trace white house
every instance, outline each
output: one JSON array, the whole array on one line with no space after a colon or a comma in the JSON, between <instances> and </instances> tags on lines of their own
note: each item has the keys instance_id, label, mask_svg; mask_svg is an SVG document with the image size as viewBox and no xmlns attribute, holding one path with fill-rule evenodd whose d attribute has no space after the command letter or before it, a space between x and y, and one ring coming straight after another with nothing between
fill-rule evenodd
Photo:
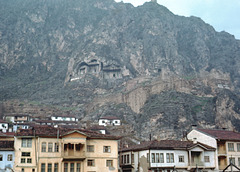
<instances>
[{"instance_id":1,"label":"white house","mask_svg":"<svg viewBox=\"0 0 240 172\"><path fill-rule=\"evenodd\" d=\"M53 115L52 117L51 115L51 120L56 121L78 121L78 120L75 116L67 115Z\"/></svg>"},{"instance_id":2,"label":"white house","mask_svg":"<svg viewBox=\"0 0 240 172\"><path fill-rule=\"evenodd\" d=\"M106 132L107 132L105 127L103 126L95 125L90 127L87 129L98 132L102 134L106 134Z\"/></svg>"},{"instance_id":3,"label":"white house","mask_svg":"<svg viewBox=\"0 0 240 172\"><path fill-rule=\"evenodd\" d=\"M5 121L0 119L0 130L4 132L6 132L8 130L9 126L8 127L8 122Z\"/></svg>"},{"instance_id":4,"label":"white house","mask_svg":"<svg viewBox=\"0 0 240 172\"><path fill-rule=\"evenodd\" d=\"M112 126L121 125L121 122L119 118L114 116L107 116L105 117L101 117L99 120L99 125L106 126L111 125Z\"/></svg>"},{"instance_id":5,"label":"white house","mask_svg":"<svg viewBox=\"0 0 240 172\"><path fill-rule=\"evenodd\" d=\"M230 164L230 161L238 167L236 168L240 168L240 133L232 131L215 129L202 129L196 128L189 132L187 136L188 139L203 143L204 144L216 148L216 153L215 157L216 161L216 168L222 171L223 170ZM233 170L239 170L234 167L233 166ZM226 170L230 171L230 168Z\"/></svg>"},{"instance_id":6,"label":"white house","mask_svg":"<svg viewBox=\"0 0 240 172\"><path fill-rule=\"evenodd\" d=\"M14 113L10 114L5 114L3 118L4 120L9 122L16 123L23 123L31 121L31 119L29 115L27 114L23 114Z\"/></svg>"},{"instance_id":7,"label":"white house","mask_svg":"<svg viewBox=\"0 0 240 172\"><path fill-rule=\"evenodd\" d=\"M14 163L14 141L4 141L0 140L0 172L12 172Z\"/></svg>"},{"instance_id":8,"label":"white house","mask_svg":"<svg viewBox=\"0 0 240 172\"><path fill-rule=\"evenodd\" d=\"M120 159L120 167L122 172L133 172L137 171L142 172L169 171L177 170L180 171L192 171L196 169L196 168L208 171L214 171L215 167L215 161L214 157L215 153L215 148L200 143L196 143L191 141L165 140L157 141L150 141L141 143L141 144L126 148L124 148L119 151Z\"/></svg>"}]
</instances>

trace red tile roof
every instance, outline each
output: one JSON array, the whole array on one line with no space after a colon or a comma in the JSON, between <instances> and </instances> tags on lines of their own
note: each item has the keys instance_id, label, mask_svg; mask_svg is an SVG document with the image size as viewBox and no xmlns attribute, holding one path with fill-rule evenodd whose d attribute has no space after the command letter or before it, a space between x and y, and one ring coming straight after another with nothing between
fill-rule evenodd
<instances>
[{"instance_id":1,"label":"red tile roof","mask_svg":"<svg viewBox=\"0 0 240 172\"><path fill-rule=\"evenodd\" d=\"M3 151L3 150L6 151L11 151L12 150L13 152L14 148L14 141L0 141L0 150Z\"/></svg>"},{"instance_id":2,"label":"red tile roof","mask_svg":"<svg viewBox=\"0 0 240 172\"><path fill-rule=\"evenodd\" d=\"M193 143L192 141L188 141L172 140L164 140L156 141L158 140L154 140L152 141L148 141L140 143L142 144L135 145L131 147L121 149L122 152L131 151L147 150L151 149L149 150L187 150L191 149L196 146L200 146L203 147L208 150L215 150L215 148L205 145L204 145L200 143Z\"/></svg>"},{"instance_id":3,"label":"red tile roof","mask_svg":"<svg viewBox=\"0 0 240 172\"><path fill-rule=\"evenodd\" d=\"M1 119L0 118L0 123L8 123L8 122Z\"/></svg>"},{"instance_id":4,"label":"red tile roof","mask_svg":"<svg viewBox=\"0 0 240 172\"><path fill-rule=\"evenodd\" d=\"M101 134L97 132L92 131L83 129L79 129L59 128L55 128L51 126L45 126L37 125L30 129L20 129L16 134L17 137L22 137L29 136L33 137L35 134L35 136L44 137L57 137L58 130L59 132L59 137L61 137L73 131L80 132L86 135L88 137L86 138L95 139L104 139L115 140L119 140L120 138L120 137L108 135Z\"/></svg>"},{"instance_id":5,"label":"red tile roof","mask_svg":"<svg viewBox=\"0 0 240 172\"><path fill-rule=\"evenodd\" d=\"M7 137L14 137L15 133L13 132L5 132L7 133L0 132L0 137L4 137L2 138Z\"/></svg>"},{"instance_id":6,"label":"red tile roof","mask_svg":"<svg viewBox=\"0 0 240 172\"><path fill-rule=\"evenodd\" d=\"M106 130L106 127L105 126L95 125L88 128L90 130Z\"/></svg>"},{"instance_id":7,"label":"red tile roof","mask_svg":"<svg viewBox=\"0 0 240 172\"><path fill-rule=\"evenodd\" d=\"M16 117L14 116L18 117L21 116L19 117L24 116L31 116L28 114L14 113L8 113L3 115L6 117L8 116L12 117Z\"/></svg>"},{"instance_id":8,"label":"red tile roof","mask_svg":"<svg viewBox=\"0 0 240 172\"><path fill-rule=\"evenodd\" d=\"M195 129L201 132L209 135L215 138L220 140L231 141L240 141L240 133L233 131L226 130L210 129L201 129L197 128L199 129Z\"/></svg>"}]
</instances>

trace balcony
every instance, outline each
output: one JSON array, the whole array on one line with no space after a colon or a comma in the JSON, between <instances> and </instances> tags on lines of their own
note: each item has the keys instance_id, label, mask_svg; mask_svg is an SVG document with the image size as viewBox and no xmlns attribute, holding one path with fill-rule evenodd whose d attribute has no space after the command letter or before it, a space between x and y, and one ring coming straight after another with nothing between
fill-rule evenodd
<instances>
[{"instance_id":1,"label":"balcony","mask_svg":"<svg viewBox=\"0 0 240 172\"><path fill-rule=\"evenodd\" d=\"M78 143L76 144L75 142L74 144L70 143L65 143L64 146L63 155L63 159L66 160L84 160L86 157L85 152L85 148L84 144Z\"/></svg>"},{"instance_id":2,"label":"balcony","mask_svg":"<svg viewBox=\"0 0 240 172\"><path fill-rule=\"evenodd\" d=\"M218 143L217 147L218 151L218 156L226 156L227 155L226 146L225 142L220 142L222 143Z\"/></svg>"},{"instance_id":3,"label":"balcony","mask_svg":"<svg viewBox=\"0 0 240 172\"><path fill-rule=\"evenodd\" d=\"M197 159L196 161L192 161L190 164L190 165L192 168L196 168L196 165L199 169L200 168L204 167L204 162L199 160L199 162Z\"/></svg>"}]
</instances>

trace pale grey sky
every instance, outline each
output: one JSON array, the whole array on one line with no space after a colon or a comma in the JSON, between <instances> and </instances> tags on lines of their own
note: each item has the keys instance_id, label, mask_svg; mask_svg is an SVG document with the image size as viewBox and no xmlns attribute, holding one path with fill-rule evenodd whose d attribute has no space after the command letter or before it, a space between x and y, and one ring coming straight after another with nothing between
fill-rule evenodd
<instances>
[{"instance_id":1,"label":"pale grey sky","mask_svg":"<svg viewBox=\"0 0 240 172\"><path fill-rule=\"evenodd\" d=\"M158 0L158 3L166 7L172 12L175 14L184 16L188 17L191 16L195 16L199 17L207 23L211 25L215 28L216 31L225 31L235 36L236 39L240 39L240 0ZM131 3L135 6L137 6L141 5L145 2L149 2L151 0L123 0L124 3L125 2ZM123 1L121 0L116 0L116 2L118 2Z\"/></svg>"}]
</instances>

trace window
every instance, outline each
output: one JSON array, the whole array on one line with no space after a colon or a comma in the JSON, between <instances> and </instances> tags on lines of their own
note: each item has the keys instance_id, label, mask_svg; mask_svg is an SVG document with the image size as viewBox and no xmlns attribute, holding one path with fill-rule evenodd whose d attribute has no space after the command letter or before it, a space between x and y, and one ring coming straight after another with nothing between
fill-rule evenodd
<instances>
[{"instance_id":1,"label":"window","mask_svg":"<svg viewBox=\"0 0 240 172\"><path fill-rule=\"evenodd\" d=\"M126 157L126 163L129 164L130 162L129 158L129 154L127 154Z\"/></svg>"},{"instance_id":2,"label":"window","mask_svg":"<svg viewBox=\"0 0 240 172\"><path fill-rule=\"evenodd\" d=\"M240 143L237 143L237 151L240 152Z\"/></svg>"},{"instance_id":3,"label":"window","mask_svg":"<svg viewBox=\"0 0 240 172\"><path fill-rule=\"evenodd\" d=\"M21 158L21 163L26 163L26 159L25 158Z\"/></svg>"},{"instance_id":4,"label":"window","mask_svg":"<svg viewBox=\"0 0 240 172\"><path fill-rule=\"evenodd\" d=\"M238 166L240 166L240 158L238 158Z\"/></svg>"},{"instance_id":5,"label":"window","mask_svg":"<svg viewBox=\"0 0 240 172\"><path fill-rule=\"evenodd\" d=\"M45 172L45 163L42 163L41 166L41 172Z\"/></svg>"},{"instance_id":6,"label":"window","mask_svg":"<svg viewBox=\"0 0 240 172\"><path fill-rule=\"evenodd\" d=\"M26 157L30 157L31 156L30 152L22 152L22 156Z\"/></svg>"},{"instance_id":7,"label":"window","mask_svg":"<svg viewBox=\"0 0 240 172\"><path fill-rule=\"evenodd\" d=\"M228 151L234 151L234 143L228 143Z\"/></svg>"},{"instance_id":8,"label":"window","mask_svg":"<svg viewBox=\"0 0 240 172\"><path fill-rule=\"evenodd\" d=\"M27 158L27 163L32 163L32 158Z\"/></svg>"},{"instance_id":9,"label":"window","mask_svg":"<svg viewBox=\"0 0 240 172\"><path fill-rule=\"evenodd\" d=\"M64 163L64 172L68 172L68 163Z\"/></svg>"},{"instance_id":10,"label":"window","mask_svg":"<svg viewBox=\"0 0 240 172\"><path fill-rule=\"evenodd\" d=\"M104 146L103 148L103 152L106 153L110 153L111 151L111 147L109 146Z\"/></svg>"},{"instance_id":11,"label":"window","mask_svg":"<svg viewBox=\"0 0 240 172\"><path fill-rule=\"evenodd\" d=\"M55 143L54 152L59 152L59 144L57 143Z\"/></svg>"},{"instance_id":12,"label":"window","mask_svg":"<svg viewBox=\"0 0 240 172\"><path fill-rule=\"evenodd\" d=\"M210 162L210 157L208 156L204 156L204 162Z\"/></svg>"},{"instance_id":13,"label":"window","mask_svg":"<svg viewBox=\"0 0 240 172\"><path fill-rule=\"evenodd\" d=\"M133 165L134 161L134 154L131 154L131 162Z\"/></svg>"},{"instance_id":14,"label":"window","mask_svg":"<svg viewBox=\"0 0 240 172\"><path fill-rule=\"evenodd\" d=\"M95 164L94 160L90 159L87 161L87 165L90 166L95 166Z\"/></svg>"},{"instance_id":15,"label":"window","mask_svg":"<svg viewBox=\"0 0 240 172\"><path fill-rule=\"evenodd\" d=\"M3 156L4 155L0 154L0 161L3 161Z\"/></svg>"},{"instance_id":16,"label":"window","mask_svg":"<svg viewBox=\"0 0 240 172\"><path fill-rule=\"evenodd\" d=\"M149 154L148 152L147 155L147 161L149 164L149 158L150 160Z\"/></svg>"},{"instance_id":17,"label":"window","mask_svg":"<svg viewBox=\"0 0 240 172\"><path fill-rule=\"evenodd\" d=\"M164 154L162 153L160 153L160 163L164 163Z\"/></svg>"},{"instance_id":18,"label":"window","mask_svg":"<svg viewBox=\"0 0 240 172\"><path fill-rule=\"evenodd\" d=\"M12 161L13 154L12 156L12 154L8 154L7 159L7 161Z\"/></svg>"},{"instance_id":19,"label":"window","mask_svg":"<svg viewBox=\"0 0 240 172\"><path fill-rule=\"evenodd\" d=\"M64 145L64 151L68 150L67 149L67 146L69 145L65 144Z\"/></svg>"},{"instance_id":20,"label":"window","mask_svg":"<svg viewBox=\"0 0 240 172\"><path fill-rule=\"evenodd\" d=\"M167 153L166 155L167 163L174 163L174 154L172 153Z\"/></svg>"},{"instance_id":21,"label":"window","mask_svg":"<svg viewBox=\"0 0 240 172\"><path fill-rule=\"evenodd\" d=\"M74 163L71 163L70 166L70 172L74 172Z\"/></svg>"},{"instance_id":22,"label":"window","mask_svg":"<svg viewBox=\"0 0 240 172\"><path fill-rule=\"evenodd\" d=\"M156 163L159 163L160 162L159 153L156 153Z\"/></svg>"},{"instance_id":23,"label":"window","mask_svg":"<svg viewBox=\"0 0 240 172\"><path fill-rule=\"evenodd\" d=\"M22 167L21 172L24 172L24 168L23 169Z\"/></svg>"},{"instance_id":24,"label":"window","mask_svg":"<svg viewBox=\"0 0 240 172\"><path fill-rule=\"evenodd\" d=\"M229 163L231 163L235 165L235 158L231 157L229 159Z\"/></svg>"},{"instance_id":25,"label":"window","mask_svg":"<svg viewBox=\"0 0 240 172\"><path fill-rule=\"evenodd\" d=\"M58 163L54 163L54 172L58 172Z\"/></svg>"},{"instance_id":26,"label":"window","mask_svg":"<svg viewBox=\"0 0 240 172\"><path fill-rule=\"evenodd\" d=\"M123 163L126 164L126 155L123 155Z\"/></svg>"},{"instance_id":27,"label":"window","mask_svg":"<svg viewBox=\"0 0 240 172\"><path fill-rule=\"evenodd\" d=\"M30 157L31 155L31 153L29 152L22 152L21 157L22 155L21 162L22 163L27 163L25 162L30 163L32 163L32 159L31 158L27 158L25 157Z\"/></svg>"},{"instance_id":28,"label":"window","mask_svg":"<svg viewBox=\"0 0 240 172\"><path fill-rule=\"evenodd\" d=\"M42 150L40 151L45 152L46 152L46 142L42 142Z\"/></svg>"},{"instance_id":29,"label":"window","mask_svg":"<svg viewBox=\"0 0 240 172\"><path fill-rule=\"evenodd\" d=\"M80 163L77 163L77 165L76 172L80 172L81 168L80 167Z\"/></svg>"},{"instance_id":30,"label":"window","mask_svg":"<svg viewBox=\"0 0 240 172\"><path fill-rule=\"evenodd\" d=\"M48 163L48 168L47 172L52 172L52 164L50 163Z\"/></svg>"},{"instance_id":31,"label":"window","mask_svg":"<svg viewBox=\"0 0 240 172\"><path fill-rule=\"evenodd\" d=\"M48 152L53 152L53 144L54 143L50 142L48 144Z\"/></svg>"},{"instance_id":32,"label":"window","mask_svg":"<svg viewBox=\"0 0 240 172\"><path fill-rule=\"evenodd\" d=\"M74 144L70 144L69 142L68 147L68 149L72 150L71 149L73 150L74 148Z\"/></svg>"},{"instance_id":33,"label":"window","mask_svg":"<svg viewBox=\"0 0 240 172\"><path fill-rule=\"evenodd\" d=\"M183 155L179 155L179 162L184 162L184 156Z\"/></svg>"},{"instance_id":34,"label":"window","mask_svg":"<svg viewBox=\"0 0 240 172\"><path fill-rule=\"evenodd\" d=\"M82 144L77 144L75 145L76 151L80 151L81 145Z\"/></svg>"},{"instance_id":35,"label":"window","mask_svg":"<svg viewBox=\"0 0 240 172\"><path fill-rule=\"evenodd\" d=\"M94 152L94 145L87 145L87 152Z\"/></svg>"},{"instance_id":36,"label":"window","mask_svg":"<svg viewBox=\"0 0 240 172\"><path fill-rule=\"evenodd\" d=\"M106 166L109 167L113 167L113 160L106 160Z\"/></svg>"},{"instance_id":37,"label":"window","mask_svg":"<svg viewBox=\"0 0 240 172\"><path fill-rule=\"evenodd\" d=\"M155 153L152 153L152 163L155 163Z\"/></svg>"},{"instance_id":38,"label":"window","mask_svg":"<svg viewBox=\"0 0 240 172\"><path fill-rule=\"evenodd\" d=\"M32 147L32 139L30 138L23 138L22 141L22 147L30 147L28 148Z\"/></svg>"}]
</instances>

